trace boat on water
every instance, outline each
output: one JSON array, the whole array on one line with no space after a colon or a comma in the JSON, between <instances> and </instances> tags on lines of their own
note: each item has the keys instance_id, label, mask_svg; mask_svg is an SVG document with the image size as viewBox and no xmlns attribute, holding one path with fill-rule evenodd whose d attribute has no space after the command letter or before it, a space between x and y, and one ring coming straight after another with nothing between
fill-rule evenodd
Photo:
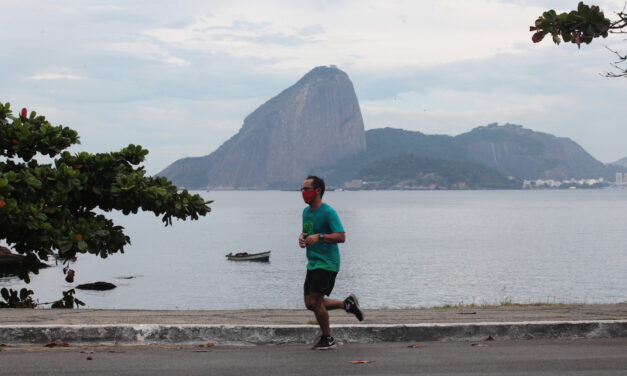
<instances>
[{"instance_id":1,"label":"boat on water","mask_svg":"<svg viewBox=\"0 0 627 376\"><path fill-rule=\"evenodd\" d=\"M226 255L227 259L233 261L254 261L269 262L271 251L267 251L265 252L257 253L239 252L234 254L230 253Z\"/></svg>"}]
</instances>

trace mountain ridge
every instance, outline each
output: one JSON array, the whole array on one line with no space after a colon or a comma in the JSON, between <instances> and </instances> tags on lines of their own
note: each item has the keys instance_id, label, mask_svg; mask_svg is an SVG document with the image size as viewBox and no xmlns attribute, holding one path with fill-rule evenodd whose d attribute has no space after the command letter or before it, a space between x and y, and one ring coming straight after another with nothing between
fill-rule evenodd
<instances>
[{"instance_id":1,"label":"mountain ridge","mask_svg":"<svg viewBox=\"0 0 627 376\"><path fill-rule=\"evenodd\" d=\"M307 171L314 167L335 163L342 158L365 149L366 144L363 120L353 85L346 73L333 66L327 67L315 67L294 84L260 106L245 118L242 126L238 132L211 154L203 157L180 159L164 169L159 175L164 175L178 184L191 188L226 189L268 189L300 184Z\"/></svg>"},{"instance_id":2,"label":"mountain ridge","mask_svg":"<svg viewBox=\"0 0 627 376\"><path fill-rule=\"evenodd\" d=\"M499 125L495 123L484 126L476 127L469 131L456 136L434 135L388 127L366 130L367 149L351 157L345 158L335 165L316 169L312 171L328 178L329 183L335 186L343 186L347 181L363 178L365 168L374 168L370 165L382 159L388 159L410 154L418 157L434 159L449 162L457 162L460 166L466 164L479 164L501 175L503 179L507 178L509 182L492 177L485 181L487 187L495 188L499 184L509 187L512 181L544 179L562 180L588 178L598 178L611 179L617 169L608 166L597 160L571 139L531 130L518 125L510 124ZM478 181L466 177L465 186L479 187ZM381 172L373 175L385 176L389 173L379 164ZM448 177L448 186L458 185ZM488 174L475 170L487 178ZM388 182L390 186L398 183Z\"/></svg>"},{"instance_id":3,"label":"mountain ridge","mask_svg":"<svg viewBox=\"0 0 627 376\"><path fill-rule=\"evenodd\" d=\"M611 165L619 166L625 168L627 168L627 156L616 161L609 163Z\"/></svg>"},{"instance_id":4,"label":"mountain ridge","mask_svg":"<svg viewBox=\"0 0 627 376\"><path fill-rule=\"evenodd\" d=\"M333 66L321 66L311 70L295 83L258 107L245 118L239 131L212 153L205 156L178 159L159 174L170 178L175 184L191 189L295 189L307 174L319 174L333 187L342 187L348 181L366 176L382 176L391 185L401 183L391 181L396 178L422 184L426 182L424 175L449 187L510 187L512 183L525 180L547 179L559 180L603 177L611 180L617 171L627 171L624 167L603 164L592 156L581 146L569 138L531 130L519 125L494 123L474 128L457 136L435 135L389 127L365 131L360 107L351 81L346 73ZM390 174L383 161L407 171ZM460 180L455 180L447 170L458 171ZM464 169L474 171L483 181L465 173ZM412 161L426 170L422 171L411 166Z\"/></svg>"}]
</instances>

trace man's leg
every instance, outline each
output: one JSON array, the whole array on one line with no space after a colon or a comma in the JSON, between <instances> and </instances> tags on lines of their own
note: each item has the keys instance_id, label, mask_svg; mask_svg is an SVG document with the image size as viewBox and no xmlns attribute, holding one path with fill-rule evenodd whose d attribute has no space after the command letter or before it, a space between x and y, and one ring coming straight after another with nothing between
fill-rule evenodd
<instances>
[{"instance_id":1,"label":"man's leg","mask_svg":"<svg viewBox=\"0 0 627 376\"><path fill-rule=\"evenodd\" d=\"M308 309L312 310L314 313L321 329L322 335L326 336L330 336L330 331L329 318L327 308L325 302L324 294L316 292L311 292L309 295L309 302Z\"/></svg>"},{"instance_id":2,"label":"man's leg","mask_svg":"<svg viewBox=\"0 0 627 376\"><path fill-rule=\"evenodd\" d=\"M336 344L334 340L330 335L330 329L328 312L326 307L324 295L323 293L310 292L308 295L305 295L305 303L308 309L314 312L315 315L321 329L322 335L316 344L311 348L315 350L328 350L336 347ZM336 304L334 300L331 305L335 308Z\"/></svg>"},{"instance_id":3,"label":"man's leg","mask_svg":"<svg viewBox=\"0 0 627 376\"><path fill-rule=\"evenodd\" d=\"M339 300L335 300L324 298L324 294L315 292L312 292L305 297L305 303L308 309L313 311L320 326L323 335L330 336L330 328L328 310L340 309L344 309L344 302Z\"/></svg>"},{"instance_id":4,"label":"man's leg","mask_svg":"<svg viewBox=\"0 0 627 376\"><path fill-rule=\"evenodd\" d=\"M334 300L326 298L324 298L324 304L327 310L344 309L344 302L339 300Z\"/></svg>"},{"instance_id":5,"label":"man's leg","mask_svg":"<svg viewBox=\"0 0 627 376\"><path fill-rule=\"evenodd\" d=\"M324 298L324 304L327 310L344 309L344 305L343 301ZM310 302L310 295L305 295L304 298L304 303L307 309L313 311L314 311L313 305L314 304Z\"/></svg>"},{"instance_id":6,"label":"man's leg","mask_svg":"<svg viewBox=\"0 0 627 376\"><path fill-rule=\"evenodd\" d=\"M332 291L337 273L319 269L308 271L305 286L305 304L308 309L314 312L324 337L330 337L330 330L328 310L343 308L344 302L336 300L326 299L324 295L328 295Z\"/></svg>"}]
</instances>

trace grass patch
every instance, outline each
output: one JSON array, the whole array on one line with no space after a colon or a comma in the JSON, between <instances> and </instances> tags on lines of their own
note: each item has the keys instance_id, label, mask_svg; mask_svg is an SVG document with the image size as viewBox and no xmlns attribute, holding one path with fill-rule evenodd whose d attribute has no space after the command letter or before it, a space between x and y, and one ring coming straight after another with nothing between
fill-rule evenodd
<instances>
[{"instance_id":1,"label":"grass patch","mask_svg":"<svg viewBox=\"0 0 627 376\"><path fill-rule=\"evenodd\" d=\"M465 303L462 301L456 304L447 304L438 306L428 307L425 309L452 309L489 308L512 307L531 307L554 306L563 306L568 304L563 303L553 302L541 302L517 303L513 301L511 297L507 296L497 303L489 303L485 302L481 303L475 303L474 301L471 303Z\"/></svg>"}]
</instances>

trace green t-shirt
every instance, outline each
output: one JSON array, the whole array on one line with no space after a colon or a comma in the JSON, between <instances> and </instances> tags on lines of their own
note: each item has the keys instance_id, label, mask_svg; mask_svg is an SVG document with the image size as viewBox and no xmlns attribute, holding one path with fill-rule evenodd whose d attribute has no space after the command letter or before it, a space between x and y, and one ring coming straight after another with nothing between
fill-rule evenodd
<instances>
[{"instance_id":1,"label":"green t-shirt","mask_svg":"<svg viewBox=\"0 0 627 376\"><path fill-rule=\"evenodd\" d=\"M318 234L325 234L345 232L338 216L334 209L325 203L321 204L323 205L312 211L308 206L304 209L302 217L303 227L303 232L309 235ZM323 269L335 272L339 272L340 262L340 258L339 249L337 244L330 244L323 241L320 241L312 246L307 247L308 270L319 269Z\"/></svg>"}]
</instances>

